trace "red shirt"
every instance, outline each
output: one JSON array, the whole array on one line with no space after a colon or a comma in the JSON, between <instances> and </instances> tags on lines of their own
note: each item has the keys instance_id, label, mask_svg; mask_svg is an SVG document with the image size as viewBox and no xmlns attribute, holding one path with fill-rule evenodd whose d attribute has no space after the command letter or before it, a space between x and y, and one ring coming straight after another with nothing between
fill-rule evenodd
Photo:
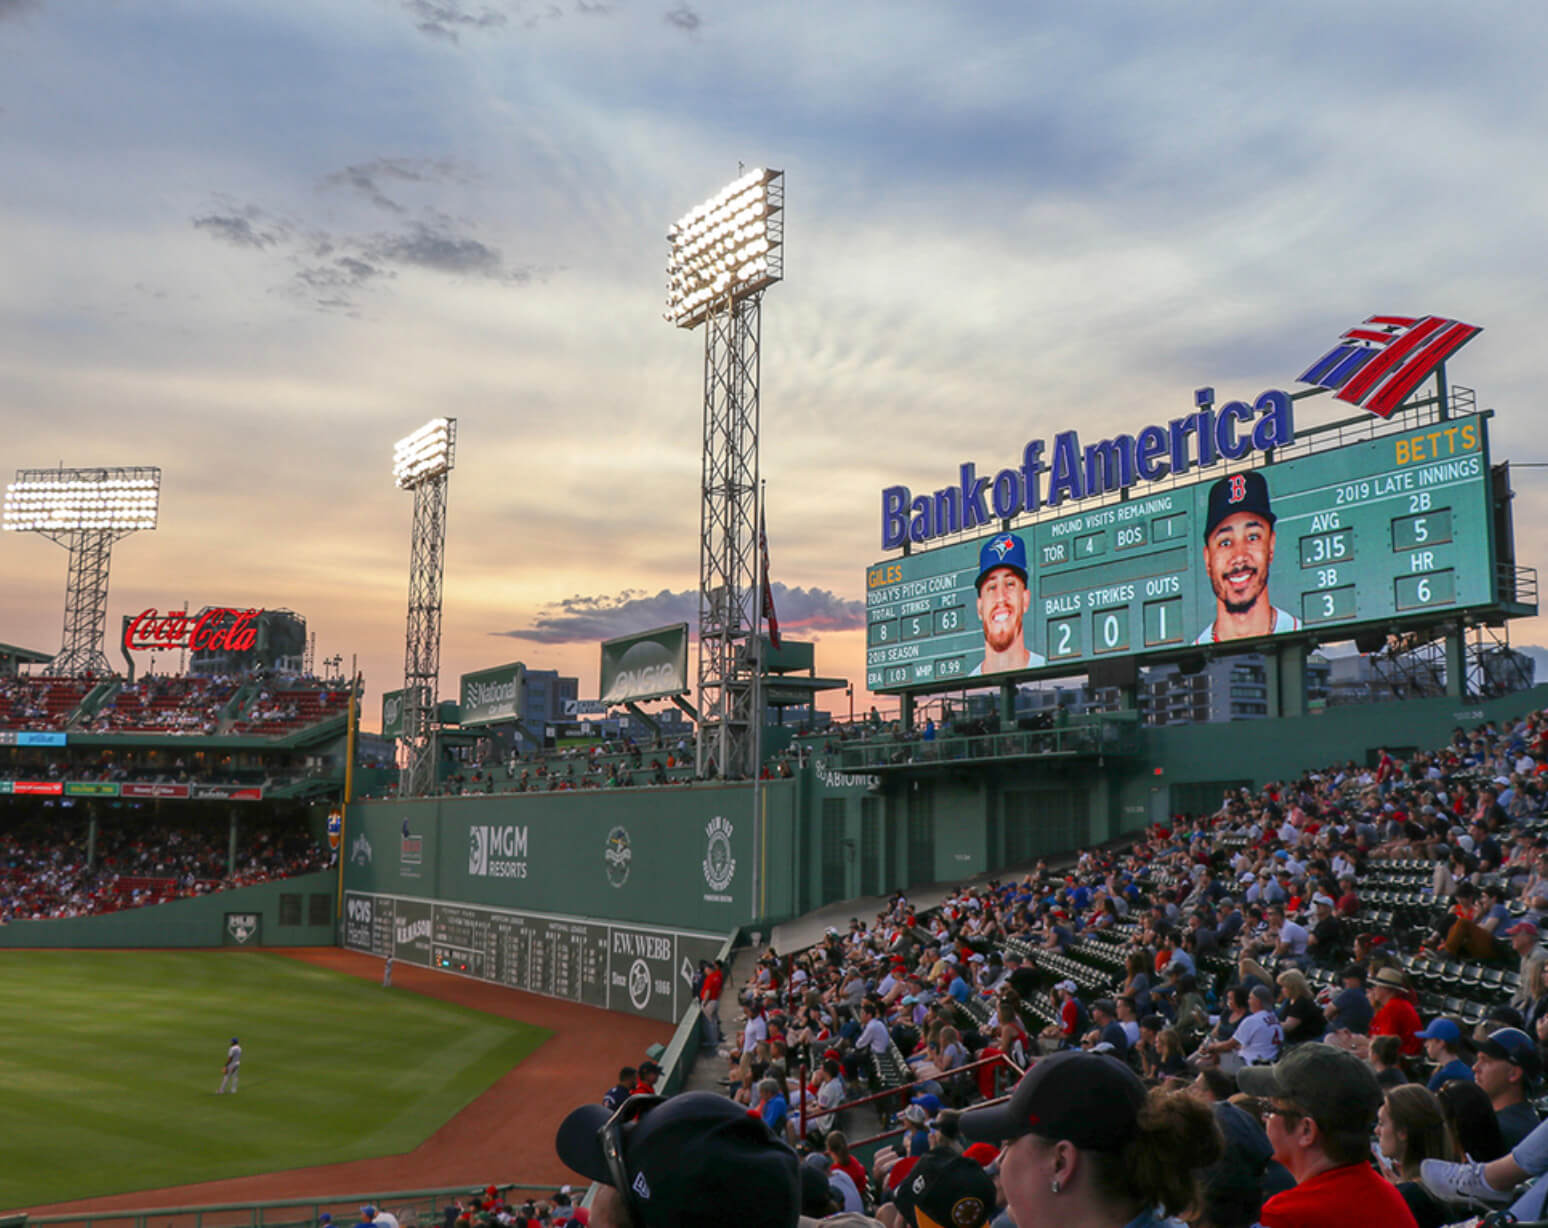
<instances>
[{"instance_id":1,"label":"red shirt","mask_svg":"<svg viewBox=\"0 0 1548 1228\"><path fill-rule=\"evenodd\" d=\"M1413 1005L1403 997L1395 996L1375 1012L1369 1030L1369 1036L1393 1035L1401 1038L1401 1053L1411 1056L1420 1054L1424 1047L1416 1035L1423 1025Z\"/></svg>"},{"instance_id":2,"label":"red shirt","mask_svg":"<svg viewBox=\"0 0 1548 1228\"><path fill-rule=\"evenodd\" d=\"M1413 1215L1395 1185L1379 1176L1367 1161L1328 1170L1272 1197L1263 1204L1259 1221L1263 1228L1418 1228Z\"/></svg>"},{"instance_id":3,"label":"red shirt","mask_svg":"<svg viewBox=\"0 0 1548 1228\"><path fill-rule=\"evenodd\" d=\"M700 996L700 1001L706 1004L717 1001L722 991L723 975L717 966L712 966L706 973Z\"/></svg>"}]
</instances>

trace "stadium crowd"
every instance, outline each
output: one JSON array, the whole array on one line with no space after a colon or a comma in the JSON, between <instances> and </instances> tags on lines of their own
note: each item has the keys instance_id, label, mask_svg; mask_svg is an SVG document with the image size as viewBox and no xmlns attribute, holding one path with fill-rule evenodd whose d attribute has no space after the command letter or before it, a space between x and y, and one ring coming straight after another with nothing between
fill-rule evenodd
<instances>
[{"instance_id":1,"label":"stadium crowd","mask_svg":"<svg viewBox=\"0 0 1548 1228\"><path fill-rule=\"evenodd\" d=\"M1087 850L1059 870L1042 863L1022 880L959 888L928 913L897 894L883 912L798 953L764 952L747 984L725 987L721 968L700 969L706 1038L727 1061L724 1102L761 1123L761 1139L743 1138L744 1200L755 1186L753 1153L789 1143L805 1214L874 1215L890 1226L1068 1223L1143 1225L1181 1214L1191 1225L1424 1226L1469 1222L1492 1207L1540 1218L1548 1192L1548 1123L1539 1122L1548 1052L1548 839L1548 711L1454 733L1444 747L1337 764L1224 797L1218 811L1157 826L1126 847ZM649 1078L577 1113L558 1150L574 1170L614 1187L633 1170L634 1141L648 1170L654 1133L694 1127L720 1138L719 1111L697 1102L673 1112L639 1099L653 1090ZM620 1164L597 1159L582 1142L634 1103L639 1120ZM606 1202L623 1222L667 1222L631 1192L613 1189ZM784 1223L783 1178L768 1178L751 1222ZM722 996L742 1012L721 1043ZM883 1144L867 1167L850 1143Z\"/></svg>"},{"instance_id":2,"label":"stadium crowd","mask_svg":"<svg viewBox=\"0 0 1548 1228\"><path fill-rule=\"evenodd\" d=\"M132 821L102 821L89 857L86 823L30 818L0 830L0 923L82 916L123 910L301 874L326 867L330 855L306 834L270 826L244 827L236 863L228 866L228 830L222 823L198 827Z\"/></svg>"}]
</instances>

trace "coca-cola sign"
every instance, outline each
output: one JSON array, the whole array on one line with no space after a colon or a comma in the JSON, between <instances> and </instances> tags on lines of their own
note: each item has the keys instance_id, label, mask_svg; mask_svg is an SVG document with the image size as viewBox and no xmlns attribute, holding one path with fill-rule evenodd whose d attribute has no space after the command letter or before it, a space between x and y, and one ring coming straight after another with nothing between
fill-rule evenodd
<instances>
[{"instance_id":1,"label":"coca-cola sign","mask_svg":"<svg viewBox=\"0 0 1548 1228\"><path fill-rule=\"evenodd\" d=\"M197 614L175 610L162 615L153 607L128 620L124 635L124 647L127 651L182 649L193 651L245 651L253 647L257 634L256 621L262 611L258 609L239 610L227 607L212 607Z\"/></svg>"}]
</instances>

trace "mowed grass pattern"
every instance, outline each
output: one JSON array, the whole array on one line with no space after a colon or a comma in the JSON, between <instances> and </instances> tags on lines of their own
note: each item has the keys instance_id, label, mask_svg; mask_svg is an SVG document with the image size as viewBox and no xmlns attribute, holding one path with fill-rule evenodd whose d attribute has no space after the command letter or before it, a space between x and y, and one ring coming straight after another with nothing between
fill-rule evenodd
<instances>
[{"instance_id":1,"label":"mowed grass pattern","mask_svg":"<svg viewBox=\"0 0 1548 1228\"><path fill-rule=\"evenodd\" d=\"M260 952L2 951L0 957L0 1208L7 1209L410 1151L542 1043L549 1031ZM243 1054L239 1094L215 1096L229 1040L240 1036Z\"/></svg>"}]
</instances>

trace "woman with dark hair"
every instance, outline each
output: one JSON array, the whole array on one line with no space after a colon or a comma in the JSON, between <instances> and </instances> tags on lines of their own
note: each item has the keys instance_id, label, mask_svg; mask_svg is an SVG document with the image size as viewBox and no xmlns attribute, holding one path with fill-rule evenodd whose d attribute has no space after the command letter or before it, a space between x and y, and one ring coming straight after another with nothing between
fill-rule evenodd
<instances>
[{"instance_id":1,"label":"woman with dark hair","mask_svg":"<svg viewBox=\"0 0 1548 1228\"><path fill-rule=\"evenodd\" d=\"M1137 1013L1142 1016L1151 1013L1151 985L1148 969L1151 963L1151 957L1145 949L1131 951L1126 960L1125 967L1125 980L1119 996L1129 996L1134 998Z\"/></svg>"},{"instance_id":2,"label":"woman with dark hair","mask_svg":"<svg viewBox=\"0 0 1548 1228\"><path fill-rule=\"evenodd\" d=\"M1390 1174L1420 1228L1438 1228L1452 1221L1453 1214L1448 1206L1437 1199L1420 1183L1420 1166L1425 1159L1453 1160L1456 1155L1439 1099L1422 1084L1411 1083L1388 1091L1378 1115L1377 1142L1380 1155L1390 1164Z\"/></svg>"},{"instance_id":3,"label":"woman with dark hair","mask_svg":"<svg viewBox=\"0 0 1548 1228\"><path fill-rule=\"evenodd\" d=\"M965 1112L960 1123L965 1140L1006 1144L1000 1163L1000 1179L1015 1222L1025 1228L1056 1224L1078 1224L1088 1228L1155 1228L1177 1222L1165 1218L1195 1208L1200 1200L1196 1172L1215 1162L1224 1146L1212 1111L1191 1096L1157 1090L1148 1093L1138 1077L1123 1064L1100 1054L1068 1050L1040 1060L1004 1105Z\"/></svg>"},{"instance_id":4,"label":"woman with dark hair","mask_svg":"<svg viewBox=\"0 0 1548 1228\"><path fill-rule=\"evenodd\" d=\"M1437 1096L1458 1153L1473 1161L1487 1162L1506 1154L1507 1149L1489 1095L1472 1080L1453 1079L1444 1084Z\"/></svg>"}]
</instances>

